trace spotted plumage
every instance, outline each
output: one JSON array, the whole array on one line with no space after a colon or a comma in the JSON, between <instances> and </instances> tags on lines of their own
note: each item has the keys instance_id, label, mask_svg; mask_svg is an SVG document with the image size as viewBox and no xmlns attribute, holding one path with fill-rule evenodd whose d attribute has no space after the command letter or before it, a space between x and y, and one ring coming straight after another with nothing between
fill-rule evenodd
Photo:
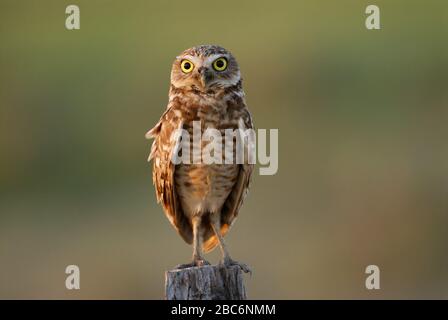
<instances>
[{"instance_id":1,"label":"spotted plumage","mask_svg":"<svg viewBox=\"0 0 448 320\"><path fill-rule=\"evenodd\" d=\"M176 58L172 66L168 106L157 124L147 134L147 138L154 138L149 159L153 161L153 180L156 191L157 199L162 205L166 215L171 223L185 241L193 246L193 262L179 267L198 266L208 263L203 259L202 251L207 252L220 245L223 255L223 264L239 264L246 272L248 267L231 259L223 239L237 216L248 189L253 167L247 160L243 163L222 164L212 163L173 164L172 158L184 141L174 134L178 129L184 129L191 135L191 152L195 153L193 142L193 122L200 121L202 133L209 128L217 129L224 138L226 129L248 129L253 128L251 116L246 106L239 67L235 59L227 50L218 46L205 45L187 49ZM203 142L202 147L207 143Z\"/></svg>"}]
</instances>

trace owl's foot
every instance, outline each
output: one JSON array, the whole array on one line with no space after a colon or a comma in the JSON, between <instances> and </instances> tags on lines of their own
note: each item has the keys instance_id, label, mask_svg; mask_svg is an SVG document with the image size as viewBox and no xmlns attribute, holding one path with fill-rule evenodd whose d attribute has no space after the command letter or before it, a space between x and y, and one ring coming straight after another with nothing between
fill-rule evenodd
<instances>
[{"instance_id":1,"label":"owl's foot","mask_svg":"<svg viewBox=\"0 0 448 320\"><path fill-rule=\"evenodd\" d=\"M233 266L235 265L240 267L243 272L248 273L251 275L252 275L252 271L250 267L249 266L245 264L234 260L229 257L222 259L221 264L222 264L227 267Z\"/></svg>"},{"instance_id":2,"label":"owl's foot","mask_svg":"<svg viewBox=\"0 0 448 320\"><path fill-rule=\"evenodd\" d=\"M210 265L210 263L204 259L195 259L190 263L182 264L175 266L175 269L182 269L194 267L201 267L206 265Z\"/></svg>"}]
</instances>

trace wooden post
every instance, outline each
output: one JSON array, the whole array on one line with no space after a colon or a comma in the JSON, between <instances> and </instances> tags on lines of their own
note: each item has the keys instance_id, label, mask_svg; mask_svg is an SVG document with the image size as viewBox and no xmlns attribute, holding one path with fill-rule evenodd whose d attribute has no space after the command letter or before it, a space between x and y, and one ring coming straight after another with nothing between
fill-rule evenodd
<instances>
[{"instance_id":1,"label":"wooden post","mask_svg":"<svg viewBox=\"0 0 448 320\"><path fill-rule=\"evenodd\" d=\"M165 272L165 295L167 300L243 300L247 299L246 292L243 280L243 272L239 266L226 267L222 265L195 267L183 269L176 269Z\"/></svg>"}]
</instances>

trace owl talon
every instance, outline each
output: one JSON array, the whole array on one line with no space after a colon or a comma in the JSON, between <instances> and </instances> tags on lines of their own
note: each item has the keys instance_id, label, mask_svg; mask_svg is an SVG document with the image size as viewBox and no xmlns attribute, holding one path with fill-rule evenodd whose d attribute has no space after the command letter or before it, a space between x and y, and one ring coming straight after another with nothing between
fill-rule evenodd
<instances>
[{"instance_id":1,"label":"owl talon","mask_svg":"<svg viewBox=\"0 0 448 320\"><path fill-rule=\"evenodd\" d=\"M197 259L189 263L176 265L174 269L183 269L195 267L200 267L208 265L210 265L211 264L207 261L203 259Z\"/></svg>"},{"instance_id":2,"label":"owl talon","mask_svg":"<svg viewBox=\"0 0 448 320\"><path fill-rule=\"evenodd\" d=\"M197 259L199 260L195 260L193 263L196 265L194 266L200 267L210 265L210 263L204 259Z\"/></svg>"},{"instance_id":3,"label":"owl talon","mask_svg":"<svg viewBox=\"0 0 448 320\"><path fill-rule=\"evenodd\" d=\"M180 264L175 266L174 269L184 269L194 267L195 265L191 262L192 263Z\"/></svg>"},{"instance_id":4,"label":"owl talon","mask_svg":"<svg viewBox=\"0 0 448 320\"><path fill-rule=\"evenodd\" d=\"M250 267L249 266L245 264L234 260L229 258L225 259L220 263L227 267L234 266L239 266L243 272L248 273L251 275L252 275L252 271Z\"/></svg>"}]
</instances>

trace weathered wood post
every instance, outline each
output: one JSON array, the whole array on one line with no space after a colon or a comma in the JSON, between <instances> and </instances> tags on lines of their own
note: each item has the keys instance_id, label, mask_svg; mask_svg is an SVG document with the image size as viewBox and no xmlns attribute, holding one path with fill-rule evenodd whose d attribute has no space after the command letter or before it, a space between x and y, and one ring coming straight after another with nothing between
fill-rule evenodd
<instances>
[{"instance_id":1,"label":"weathered wood post","mask_svg":"<svg viewBox=\"0 0 448 320\"><path fill-rule=\"evenodd\" d=\"M165 296L167 300L243 300L247 299L243 278L243 272L239 266L235 266L227 267L223 265L216 265L212 266L195 267L183 269L176 269L165 272Z\"/></svg>"}]
</instances>

